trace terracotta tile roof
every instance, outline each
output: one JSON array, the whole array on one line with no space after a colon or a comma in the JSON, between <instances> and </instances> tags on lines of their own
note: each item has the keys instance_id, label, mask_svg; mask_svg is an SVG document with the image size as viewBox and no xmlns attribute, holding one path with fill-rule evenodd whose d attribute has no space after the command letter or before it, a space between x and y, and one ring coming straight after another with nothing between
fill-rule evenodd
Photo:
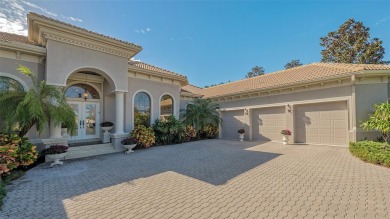
<instances>
[{"instance_id":1,"label":"terracotta tile roof","mask_svg":"<svg viewBox=\"0 0 390 219\"><path fill-rule=\"evenodd\" d=\"M121 40L108 36L91 31L88 30L71 24L58 20L39 14L33 12L29 12L29 17L30 15L35 16L48 20L70 27L83 31L97 35L105 38L113 40L129 45L136 47L137 47L140 49L142 49L142 47L138 45L125 41Z\"/></svg>"},{"instance_id":2,"label":"terracotta tile roof","mask_svg":"<svg viewBox=\"0 0 390 219\"><path fill-rule=\"evenodd\" d=\"M187 92L195 94L202 95L203 89L193 85L188 84L190 85L183 86L182 89L181 87L182 92Z\"/></svg>"},{"instance_id":3,"label":"terracotta tile roof","mask_svg":"<svg viewBox=\"0 0 390 219\"><path fill-rule=\"evenodd\" d=\"M187 80L187 77L185 76L171 71L157 67L143 62L130 60L128 63L129 65L134 66L141 69L153 71L159 73L161 73L183 78L183 80Z\"/></svg>"},{"instance_id":4,"label":"terracotta tile roof","mask_svg":"<svg viewBox=\"0 0 390 219\"><path fill-rule=\"evenodd\" d=\"M4 32L0 32L0 41L9 42L16 42L26 44L39 46L37 44L31 41L29 41L27 36L20 35Z\"/></svg>"},{"instance_id":5,"label":"terracotta tile roof","mask_svg":"<svg viewBox=\"0 0 390 219\"><path fill-rule=\"evenodd\" d=\"M209 98L244 93L259 90L271 89L275 87L285 86L305 82L330 78L334 78L349 75L354 72L365 70L390 70L390 65L372 64L355 64L333 63L314 63L289 69L266 74L264 75L220 85L202 89L202 93L205 98Z\"/></svg>"}]
</instances>

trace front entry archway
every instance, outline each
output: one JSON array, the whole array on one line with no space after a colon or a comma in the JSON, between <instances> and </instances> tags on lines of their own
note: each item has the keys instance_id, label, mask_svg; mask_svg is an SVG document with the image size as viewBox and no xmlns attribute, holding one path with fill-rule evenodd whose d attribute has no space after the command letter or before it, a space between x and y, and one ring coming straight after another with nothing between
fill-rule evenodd
<instances>
[{"instance_id":1,"label":"front entry archway","mask_svg":"<svg viewBox=\"0 0 390 219\"><path fill-rule=\"evenodd\" d=\"M95 139L100 138L100 130L99 126L101 118L100 109L101 105L101 101L99 92L93 87L85 83L77 83L68 87L65 92L69 104L75 112L76 116L76 123L75 132L70 134L69 140L80 140Z\"/></svg>"}]
</instances>

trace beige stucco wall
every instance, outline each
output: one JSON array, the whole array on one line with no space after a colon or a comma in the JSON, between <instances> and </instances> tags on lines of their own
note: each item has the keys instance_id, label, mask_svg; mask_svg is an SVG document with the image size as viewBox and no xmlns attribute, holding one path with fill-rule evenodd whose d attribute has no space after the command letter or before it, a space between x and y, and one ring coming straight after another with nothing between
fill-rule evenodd
<instances>
[{"instance_id":1,"label":"beige stucco wall","mask_svg":"<svg viewBox=\"0 0 390 219\"><path fill-rule=\"evenodd\" d=\"M34 62L30 62L16 59L2 58L0 56L0 73L3 73L10 74L16 77L26 84L29 87L31 87L31 82L30 78L27 77L20 73L17 69L19 65L23 65L29 68L34 73L35 73L39 80L44 80L45 78L45 65L36 63Z\"/></svg>"},{"instance_id":2,"label":"beige stucco wall","mask_svg":"<svg viewBox=\"0 0 390 219\"><path fill-rule=\"evenodd\" d=\"M128 78L128 66L127 59L120 57L96 51L59 42L48 40L46 45L47 51L47 61L46 65L47 79L48 83L62 86L66 86L66 81L70 74L74 73L81 70L86 71L92 71L99 74L105 78L110 83L111 91L115 90L120 91L127 91L128 85L127 76Z\"/></svg>"},{"instance_id":3,"label":"beige stucco wall","mask_svg":"<svg viewBox=\"0 0 390 219\"><path fill-rule=\"evenodd\" d=\"M147 92L151 98L151 120L152 124L156 119L159 119L160 113L160 100L163 94L169 94L173 97L174 101L174 114L178 119L180 108L180 86L178 85L171 84L153 81L148 80L129 77L128 80L128 91L125 96L125 131L128 132L133 129L133 99L136 93L143 91Z\"/></svg>"},{"instance_id":4,"label":"beige stucco wall","mask_svg":"<svg viewBox=\"0 0 390 219\"><path fill-rule=\"evenodd\" d=\"M389 97L389 84L385 83L372 83L368 84L356 84L356 117L357 135L356 133L357 140L364 140L365 138L370 139L375 139L380 136L380 133L375 131L364 131L360 126L361 123L369 118L368 114L372 113L373 108L373 104L377 104L386 101Z\"/></svg>"}]
</instances>

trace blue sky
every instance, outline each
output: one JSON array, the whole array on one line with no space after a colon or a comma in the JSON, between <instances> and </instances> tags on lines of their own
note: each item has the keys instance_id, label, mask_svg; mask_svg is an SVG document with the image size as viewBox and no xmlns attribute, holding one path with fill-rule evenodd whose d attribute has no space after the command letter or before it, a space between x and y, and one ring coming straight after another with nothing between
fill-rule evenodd
<instances>
[{"instance_id":1,"label":"blue sky","mask_svg":"<svg viewBox=\"0 0 390 219\"><path fill-rule=\"evenodd\" d=\"M251 68L257 65L265 68L266 72L271 72L283 69L285 64L292 59L299 59L305 64L320 61L321 57L320 37L324 36L329 32L335 30L349 18L354 18L370 28L371 37L377 37L383 40L383 45L386 51L385 60L390 60L390 1L243 1L88 1L19 1L3 0L0 4L0 30L10 29L9 20L13 24L30 10L100 33L131 42L142 46L143 50L135 59L186 75L189 79L190 83L199 86L242 79ZM22 12L15 13L15 7Z\"/></svg>"}]
</instances>

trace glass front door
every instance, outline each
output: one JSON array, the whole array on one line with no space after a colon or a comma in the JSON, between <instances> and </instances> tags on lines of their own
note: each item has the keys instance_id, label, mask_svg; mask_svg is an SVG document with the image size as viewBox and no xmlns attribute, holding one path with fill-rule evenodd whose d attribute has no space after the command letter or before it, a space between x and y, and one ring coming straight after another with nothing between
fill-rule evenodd
<instances>
[{"instance_id":1,"label":"glass front door","mask_svg":"<svg viewBox=\"0 0 390 219\"><path fill-rule=\"evenodd\" d=\"M68 137L71 140L78 140L95 138L99 138L100 129L99 128L100 121L100 116L99 103L87 102L68 102L73 109L76 115L76 131Z\"/></svg>"}]
</instances>

